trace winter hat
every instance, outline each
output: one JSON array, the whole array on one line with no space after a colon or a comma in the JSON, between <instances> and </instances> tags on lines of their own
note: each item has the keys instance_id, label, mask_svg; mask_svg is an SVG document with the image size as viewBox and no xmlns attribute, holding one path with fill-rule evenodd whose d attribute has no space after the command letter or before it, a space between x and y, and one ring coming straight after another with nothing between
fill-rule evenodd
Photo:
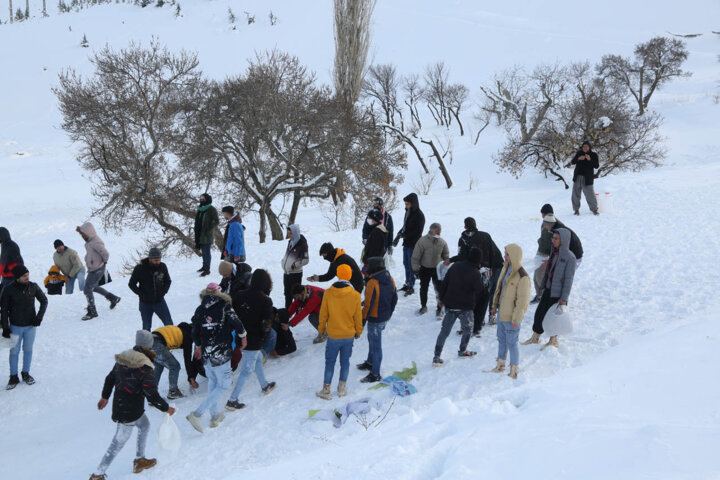
<instances>
[{"instance_id":1,"label":"winter hat","mask_svg":"<svg viewBox=\"0 0 720 480\"><path fill-rule=\"evenodd\" d=\"M330 242L322 243L319 253L321 255L326 254L324 255L328 255L332 253L335 249L335 247Z\"/></svg>"},{"instance_id":2,"label":"winter hat","mask_svg":"<svg viewBox=\"0 0 720 480\"><path fill-rule=\"evenodd\" d=\"M549 214L545 216L543 220L543 225L554 225L557 221L554 215L553 214Z\"/></svg>"},{"instance_id":3,"label":"winter hat","mask_svg":"<svg viewBox=\"0 0 720 480\"><path fill-rule=\"evenodd\" d=\"M371 257L367 259L368 267L368 272L371 274L376 273L385 269L385 263L383 257Z\"/></svg>"},{"instance_id":4,"label":"winter hat","mask_svg":"<svg viewBox=\"0 0 720 480\"><path fill-rule=\"evenodd\" d=\"M11 269L11 272L14 278L19 278L28 273L28 269L23 265L19 264L17 265Z\"/></svg>"},{"instance_id":5,"label":"winter hat","mask_svg":"<svg viewBox=\"0 0 720 480\"><path fill-rule=\"evenodd\" d=\"M541 208L540 212L542 213L540 214L554 214L554 212L553 207L549 204L544 204Z\"/></svg>"},{"instance_id":6,"label":"winter hat","mask_svg":"<svg viewBox=\"0 0 720 480\"><path fill-rule=\"evenodd\" d=\"M378 205L383 206L384 204L383 200L381 198L377 197L373 199L373 205Z\"/></svg>"},{"instance_id":7,"label":"winter hat","mask_svg":"<svg viewBox=\"0 0 720 480\"><path fill-rule=\"evenodd\" d=\"M471 217L467 217L466 219L465 217L464 224L465 228L469 229L472 228L476 228L476 223L475 219Z\"/></svg>"},{"instance_id":8,"label":"winter hat","mask_svg":"<svg viewBox=\"0 0 720 480\"><path fill-rule=\"evenodd\" d=\"M233 272L233 267L232 263L225 261L221 261L218 267L218 273L223 277L228 277L232 276Z\"/></svg>"},{"instance_id":9,"label":"winter hat","mask_svg":"<svg viewBox=\"0 0 720 480\"><path fill-rule=\"evenodd\" d=\"M587 141L583 141L583 144L582 142L581 147L585 145L588 145L589 148L592 149L592 146L590 142L586 140Z\"/></svg>"},{"instance_id":10,"label":"winter hat","mask_svg":"<svg viewBox=\"0 0 720 480\"><path fill-rule=\"evenodd\" d=\"M381 223L382 221L382 213L377 209L373 209L368 213L367 217L377 222L377 223Z\"/></svg>"},{"instance_id":11,"label":"winter hat","mask_svg":"<svg viewBox=\"0 0 720 480\"><path fill-rule=\"evenodd\" d=\"M481 263L481 259L482 257L480 249L474 247L470 249L470 251L468 255L468 260L471 264L475 265L479 265Z\"/></svg>"},{"instance_id":12,"label":"winter hat","mask_svg":"<svg viewBox=\"0 0 720 480\"><path fill-rule=\"evenodd\" d=\"M149 249L148 256L149 259L159 259L162 257L162 253L160 249L156 247L153 247Z\"/></svg>"},{"instance_id":13,"label":"winter hat","mask_svg":"<svg viewBox=\"0 0 720 480\"><path fill-rule=\"evenodd\" d=\"M336 271L336 275L339 280L343 280L348 281L351 279L352 275L352 271L351 267L345 264L341 264L343 265L338 266Z\"/></svg>"},{"instance_id":14,"label":"winter hat","mask_svg":"<svg viewBox=\"0 0 720 480\"><path fill-rule=\"evenodd\" d=\"M56 249L61 246L64 246L64 244L60 239L56 239L54 242L54 248Z\"/></svg>"},{"instance_id":15,"label":"winter hat","mask_svg":"<svg viewBox=\"0 0 720 480\"><path fill-rule=\"evenodd\" d=\"M289 314L287 309L286 308L282 308L282 309L277 310L278 319L279 323L280 323L284 324L289 323Z\"/></svg>"},{"instance_id":16,"label":"winter hat","mask_svg":"<svg viewBox=\"0 0 720 480\"><path fill-rule=\"evenodd\" d=\"M224 206L221 211L223 213L235 214L234 213L234 207L230 206Z\"/></svg>"},{"instance_id":17,"label":"winter hat","mask_svg":"<svg viewBox=\"0 0 720 480\"><path fill-rule=\"evenodd\" d=\"M216 283L212 282L207 285L206 289L211 291L220 292L221 290L221 286Z\"/></svg>"},{"instance_id":18,"label":"winter hat","mask_svg":"<svg viewBox=\"0 0 720 480\"><path fill-rule=\"evenodd\" d=\"M151 332L147 330L137 330L136 335L135 346L147 349L151 349L153 342L153 336Z\"/></svg>"}]
</instances>

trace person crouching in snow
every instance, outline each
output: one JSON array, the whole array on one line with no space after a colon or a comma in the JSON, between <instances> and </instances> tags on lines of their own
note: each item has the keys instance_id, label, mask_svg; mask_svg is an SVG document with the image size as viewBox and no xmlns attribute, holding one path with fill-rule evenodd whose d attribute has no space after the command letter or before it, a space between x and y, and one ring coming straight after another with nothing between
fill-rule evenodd
<instances>
[{"instance_id":1,"label":"person crouching in snow","mask_svg":"<svg viewBox=\"0 0 720 480\"><path fill-rule=\"evenodd\" d=\"M168 399L175 399L184 397L178 386L180 365L171 352L171 350L182 349L185 367L189 385L194 389L199 387L196 378L199 373L205 376L201 360L193 359L192 336L192 326L186 322L182 322L177 325L167 325L152 331L154 342L152 348L157 357L154 361L155 371L155 379L158 386L163 372L166 367L169 371L169 386Z\"/></svg>"},{"instance_id":2,"label":"person crouching in snow","mask_svg":"<svg viewBox=\"0 0 720 480\"><path fill-rule=\"evenodd\" d=\"M112 407L112 420L117 423L117 429L113 440L96 471L89 480L106 480L105 472L109 466L128 440L134 427L138 427L138 435L136 457L133 463L133 473L139 473L156 465L156 459L145 459L145 448L151 424L144 412L144 402L145 398L156 408L171 415L176 412L159 394L155 383L153 363L155 356L151 349L153 342L153 335L144 329L136 332L136 340L134 348L115 355L116 364L106 377L101 398L97 405L98 410L104 409L114 387L115 391Z\"/></svg>"},{"instance_id":3,"label":"person crouching in snow","mask_svg":"<svg viewBox=\"0 0 720 480\"><path fill-rule=\"evenodd\" d=\"M61 274L59 267L54 264L49 270L47 275L44 280L44 284L46 288L49 295L61 295L63 287L68 280L68 278Z\"/></svg>"},{"instance_id":4,"label":"person crouching in snow","mask_svg":"<svg viewBox=\"0 0 720 480\"><path fill-rule=\"evenodd\" d=\"M292 291L294 299L288 309L288 313L290 317L290 326L295 327L306 317L311 325L317 330L319 326L319 315L322 301L325 290L321 288L308 285L295 284ZM328 336L319 333L313 341L314 344L325 342Z\"/></svg>"},{"instance_id":5,"label":"person crouching in snow","mask_svg":"<svg viewBox=\"0 0 720 480\"><path fill-rule=\"evenodd\" d=\"M361 299L360 294L355 290L350 282L354 271L350 266L343 264L338 266L336 272L338 280L324 294L319 318L320 322L318 330L322 335L327 331L328 338L326 344L324 381L322 390L315 393L318 397L328 400L332 398L330 387L338 354L340 357L340 375L337 392L340 397L347 395L346 384L349 372L349 362L352 352L354 339L359 338L363 331Z\"/></svg>"},{"instance_id":6,"label":"person crouching in snow","mask_svg":"<svg viewBox=\"0 0 720 480\"><path fill-rule=\"evenodd\" d=\"M531 282L528 274L522 266L522 248L516 244L510 244L505 247L504 265L498 279L492 302L491 315L499 313L497 325L498 350L497 365L491 372L497 373L504 372L508 349L510 352L510 377L516 379L518 375L519 355L518 344L520 324L529 305L531 290Z\"/></svg>"},{"instance_id":7,"label":"person crouching in snow","mask_svg":"<svg viewBox=\"0 0 720 480\"><path fill-rule=\"evenodd\" d=\"M367 324L367 334L369 349L367 360L356 367L361 370L370 370L369 374L360 381L364 383L377 382L381 380L380 370L382 359L382 333L394 311L398 298L395 282L390 273L386 270L383 257L370 257L368 261L368 269L369 279L365 291L365 297L363 309L363 319Z\"/></svg>"}]
</instances>

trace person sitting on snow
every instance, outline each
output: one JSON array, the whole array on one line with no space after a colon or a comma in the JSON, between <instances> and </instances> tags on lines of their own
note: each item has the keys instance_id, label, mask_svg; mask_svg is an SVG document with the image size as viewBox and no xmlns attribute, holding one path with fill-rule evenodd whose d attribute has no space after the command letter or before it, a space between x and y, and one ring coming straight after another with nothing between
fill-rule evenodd
<instances>
[{"instance_id":1,"label":"person sitting on snow","mask_svg":"<svg viewBox=\"0 0 720 480\"><path fill-rule=\"evenodd\" d=\"M46 288L49 295L61 295L63 287L68 280L68 278L60 273L60 269L57 265L53 265L49 270L47 275L44 280L44 284Z\"/></svg>"}]
</instances>

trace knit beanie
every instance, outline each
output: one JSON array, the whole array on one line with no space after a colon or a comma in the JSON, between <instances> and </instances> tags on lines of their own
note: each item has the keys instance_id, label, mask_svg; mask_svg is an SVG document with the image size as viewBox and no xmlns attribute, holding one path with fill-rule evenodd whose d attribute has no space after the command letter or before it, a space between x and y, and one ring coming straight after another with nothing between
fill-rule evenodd
<instances>
[{"instance_id":1,"label":"knit beanie","mask_svg":"<svg viewBox=\"0 0 720 480\"><path fill-rule=\"evenodd\" d=\"M554 214L554 212L553 207L549 204L544 204L541 208L540 212L542 213L540 214Z\"/></svg>"},{"instance_id":2,"label":"knit beanie","mask_svg":"<svg viewBox=\"0 0 720 480\"><path fill-rule=\"evenodd\" d=\"M147 349L151 349L153 342L153 336L150 331L144 330L138 330L136 333L135 345Z\"/></svg>"},{"instance_id":3,"label":"knit beanie","mask_svg":"<svg viewBox=\"0 0 720 480\"><path fill-rule=\"evenodd\" d=\"M471 217L467 217L466 219L465 217L464 224L465 228L469 229L472 228L476 228L476 223L475 219Z\"/></svg>"},{"instance_id":4,"label":"knit beanie","mask_svg":"<svg viewBox=\"0 0 720 480\"><path fill-rule=\"evenodd\" d=\"M162 253L159 247L153 247L149 249L148 256L149 259L159 259L162 257Z\"/></svg>"},{"instance_id":5,"label":"knit beanie","mask_svg":"<svg viewBox=\"0 0 720 480\"><path fill-rule=\"evenodd\" d=\"M61 246L64 246L64 244L60 239L56 239L54 242L54 248L56 249Z\"/></svg>"},{"instance_id":6,"label":"knit beanie","mask_svg":"<svg viewBox=\"0 0 720 480\"><path fill-rule=\"evenodd\" d=\"M216 292L220 292L222 290L221 289L220 285L214 282L212 282L207 285L206 290L208 290Z\"/></svg>"},{"instance_id":7,"label":"knit beanie","mask_svg":"<svg viewBox=\"0 0 720 480\"><path fill-rule=\"evenodd\" d=\"M11 271L13 277L17 279L28 273L28 270L24 265L20 264L12 268Z\"/></svg>"},{"instance_id":8,"label":"knit beanie","mask_svg":"<svg viewBox=\"0 0 720 480\"><path fill-rule=\"evenodd\" d=\"M233 267L232 263L225 261L221 261L219 264L218 269L218 273L223 277L228 277L232 276L233 271Z\"/></svg>"},{"instance_id":9,"label":"knit beanie","mask_svg":"<svg viewBox=\"0 0 720 480\"><path fill-rule=\"evenodd\" d=\"M371 210L370 210L367 216L369 218L373 220L378 223L382 223L382 213L377 209L373 209Z\"/></svg>"},{"instance_id":10,"label":"knit beanie","mask_svg":"<svg viewBox=\"0 0 720 480\"><path fill-rule=\"evenodd\" d=\"M331 254L335 249L331 242L327 242L322 244L319 253L321 255L325 254L326 255Z\"/></svg>"},{"instance_id":11,"label":"knit beanie","mask_svg":"<svg viewBox=\"0 0 720 480\"><path fill-rule=\"evenodd\" d=\"M387 267L385 267L384 257L371 257L367 259L368 267L368 273L372 274L383 270Z\"/></svg>"},{"instance_id":12,"label":"knit beanie","mask_svg":"<svg viewBox=\"0 0 720 480\"><path fill-rule=\"evenodd\" d=\"M544 226L545 224L550 225L554 225L557 221L554 215L553 214L549 214L544 217L543 222Z\"/></svg>"},{"instance_id":13,"label":"knit beanie","mask_svg":"<svg viewBox=\"0 0 720 480\"><path fill-rule=\"evenodd\" d=\"M351 267L345 264L341 265L337 267L336 275L339 280L343 280L348 281L351 279L352 275L352 271Z\"/></svg>"}]
</instances>

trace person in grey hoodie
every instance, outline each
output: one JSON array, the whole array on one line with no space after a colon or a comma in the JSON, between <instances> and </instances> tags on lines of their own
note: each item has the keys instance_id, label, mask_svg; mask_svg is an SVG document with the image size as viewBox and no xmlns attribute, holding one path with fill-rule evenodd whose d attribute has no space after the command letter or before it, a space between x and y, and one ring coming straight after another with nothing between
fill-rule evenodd
<instances>
[{"instance_id":1,"label":"person in grey hoodie","mask_svg":"<svg viewBox=\"0 0 720 480\"><path fill-rule=\"evenodd\" d=\"M87 299L88 303L86 315L81 318L85 321L89 320L98 316L94 299L94 292L104 296L110 303L110 309L114 309L121 299L99 286L104 279L107 283L106 274L106 265L109 258L109 253L102 240L97 234L93 224L89 222L85 222L76 229L85 242L86 253L85 260L88 272L85 284L84 293Z\"/></svg>"},{"instance_id":2,"label":"person in grey hoodie","mask_svg":"<svg viewBox=\"0 0 720 480\"><path fill-rule=\"evenodd\" d=\"M289 240L286 251L281 263L284 274L283 279L285 303L285 308L289 308L294 298L292 292L294 285L302 283L303 266L309 264L308 244L306 238L302 235L298 224L294 224L287 227L287 237Z\"/></svg>"},{"instance_id":3,"label":"person in grey hoodie","mask_svg":"<svg viewBox=\"0 0 720 480\"><path fill-rule=\"evenodd\" d=\"M521 344L525 345L539 343L540 336L544 331L542 326L545 315L553 305L567 305L573 282L576 265L576 258L569 248L571 237L570 231L565 228L560 228L553 231L552 243L553 247L547 265L545 276L543 281L544 289L541 299L535 313L533 327L533 333L531 338ZM543 348L550 346L558 347L557 336L552 336L548 342Z\"/></svg>"}]
</instances>

